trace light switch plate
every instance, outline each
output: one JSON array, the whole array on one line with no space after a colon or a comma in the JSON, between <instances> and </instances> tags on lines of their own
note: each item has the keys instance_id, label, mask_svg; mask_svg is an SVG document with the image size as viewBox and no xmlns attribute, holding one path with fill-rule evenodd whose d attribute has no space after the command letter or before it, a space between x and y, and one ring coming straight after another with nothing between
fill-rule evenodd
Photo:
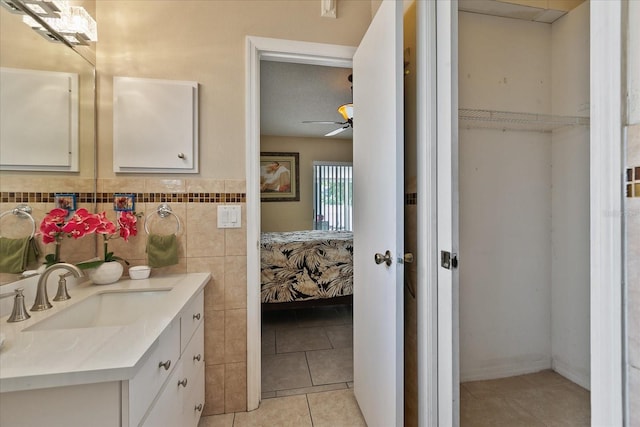
<instances>
[{"instance_id":1,"label":"light switch plate","mask_svg":"<svg viewBox=\"0 0 640 427\"><path fill-rule=\"evenodd\" d=\"M217 228L241 228L241 205L219 205L217 209Z\"/></svg>"}]
</instances>

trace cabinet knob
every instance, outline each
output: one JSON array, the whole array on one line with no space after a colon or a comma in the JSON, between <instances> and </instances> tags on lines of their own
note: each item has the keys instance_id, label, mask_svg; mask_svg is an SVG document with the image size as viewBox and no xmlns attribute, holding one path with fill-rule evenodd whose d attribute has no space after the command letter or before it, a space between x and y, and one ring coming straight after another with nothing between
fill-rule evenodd
<instances>
[{"instance_id":1,"label":"cabinet knob","mask_svg":"<svg viewBox=\"0 0 640 427\"><path fill-rule=\"evenodd\" d=\"M200 320L201 316L201 315L202 314L198 313L193 315L193 319L198 320Z\"/></svg>"},{"instance_id":2,"label":"cabinet knob","mask_svg":"<svg viewBox=\"0 0 640 427\"><path fill-rule=\"evenodd\" d=\"M203 408L203 405L201 404L197 404L199 405L196 405L194 409L199 412L201 412Z\"/></svg>"},{"instance_id":3,"label":"cabinet knob","mask_svg":"<svg viewBox=\"0 0 640 427\"><path fill-rule=\"evenodd\" d=\"M185 157L184 153L178 153L177 157L181 159L184 159Z\"/></svg>"},{"instance_id":4,"label":"cabinet knob","mask_svg":"<svg viewBox=\"0 0 640 427\"><path fill-rule=\"evenodd\" d=\"M165 362L160 361L158 366L159 368L164 367L165 370L168 370L170 368L171 364L171 360L168 360Z\"/></svg>"},{"instance_id":5,"label":"cabinet knob","mask_svg":"<svg viewBox=\"0 0 640 427\"><path fill-rule=\"evenodd\" d=\"M178 386L181 386L186 387L188 382L187 378L182 379L184 380L179 380L178 382Z\"/></svg>"},{"instance_id":6,"label":"cabinet knob","mask_svg":"<svg viewBox=\"0 0 640 427\"><path fill-rule=\"evenodd\" d=\"M195 361L199 361L197 362L201 361L201 354L196 354L198 355L193 356L193 360Z\"/></svg>"}]
</instances>

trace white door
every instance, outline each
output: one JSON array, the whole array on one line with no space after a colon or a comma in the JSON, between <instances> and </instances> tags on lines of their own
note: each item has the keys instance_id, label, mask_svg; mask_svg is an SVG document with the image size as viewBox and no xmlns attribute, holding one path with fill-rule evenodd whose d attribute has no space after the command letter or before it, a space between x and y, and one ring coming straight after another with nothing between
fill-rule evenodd
<instances>
[{"instance_id":1,"label":"white door","mask_svg":"<svg viewBox=\"0 0 640 427\"><path fill-rule=\"evenodd\" d=\"M403 253L403 100L402 25L403 3L390 0L384 0L353 58L354 134L353 138L354 192L354 373L355 396L369 427L403 426L403 265L397 262ZM389 265L385 262L376 265L374 254L379 253L382 257L389 251Z\"/></svg>"},{"instance_id":2,"label":"white door","mask_svg":"<svg viewBox=\"0 0 640 427\"><path fill-rule=\"evenodd\" d=\"M437 162L437 243L439 262L437 277L437 314L438 382L438 426L459 426L459 409L458 288L457 254L458 250L458 94L457 17L458 1L451 1L437 1L436 6L436 29L437 109L437 136L436 140Z\"/></svg>"}]
</instances>

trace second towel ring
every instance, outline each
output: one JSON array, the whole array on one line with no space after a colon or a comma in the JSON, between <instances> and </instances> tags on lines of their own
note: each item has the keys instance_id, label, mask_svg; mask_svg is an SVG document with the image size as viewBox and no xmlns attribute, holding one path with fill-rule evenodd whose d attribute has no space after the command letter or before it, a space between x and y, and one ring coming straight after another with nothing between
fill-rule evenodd
<instances>
[{"instance_id":1,"label":"second towel ring","mask_svg":"<svg viewBox=\"0 0 640 427\"><path fill-rule=\"evenodd\" d=\"M156 211L151 213L145 218L144 227L146 234L150 234L148 226L149 219L151 218L154 213L158 215L162 218L165 218L173 214L176 219L177 223L177 228L175 233L176 235L180 232L181 228L181 223L179 217L172 210L168 203L163 203L158 206Z\"/></svg>"},{"instance_id":2,"label":"second towel ring","mask_svg":"<svg viewBox=\"0 0 640 427\"><path fill-rule=\"evenodd\" d=\"M36 228L36 224L35 220L31 214L32 208L28 205L24 204L20 204L15 208L4 212L0 214L0 218L1 218L10 213L19 217L22 216L27 218L31 221L32 225L32 231L29 238L33 238L35 236Z\"/></svg>"}]
</instances>

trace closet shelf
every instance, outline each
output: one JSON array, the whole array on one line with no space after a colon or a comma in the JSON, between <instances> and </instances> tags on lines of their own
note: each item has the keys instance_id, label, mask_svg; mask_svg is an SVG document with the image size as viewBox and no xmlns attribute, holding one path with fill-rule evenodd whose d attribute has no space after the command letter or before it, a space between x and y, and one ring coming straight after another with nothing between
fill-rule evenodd
<instances>
[{"instance_id":1,"label":"closet shelf","mask_svg":"<svg viewBox=\"0 0 640 427\"><path fill-rule=\"evenodd\" d=\"M461 128L481 128L507 130L542 132L547 133L562 128L572 126L590 126L590 117L567 116L512 112L491 110L471 109L464 109L462 108L457 111Z\"/></svg>"}]
</instances>

